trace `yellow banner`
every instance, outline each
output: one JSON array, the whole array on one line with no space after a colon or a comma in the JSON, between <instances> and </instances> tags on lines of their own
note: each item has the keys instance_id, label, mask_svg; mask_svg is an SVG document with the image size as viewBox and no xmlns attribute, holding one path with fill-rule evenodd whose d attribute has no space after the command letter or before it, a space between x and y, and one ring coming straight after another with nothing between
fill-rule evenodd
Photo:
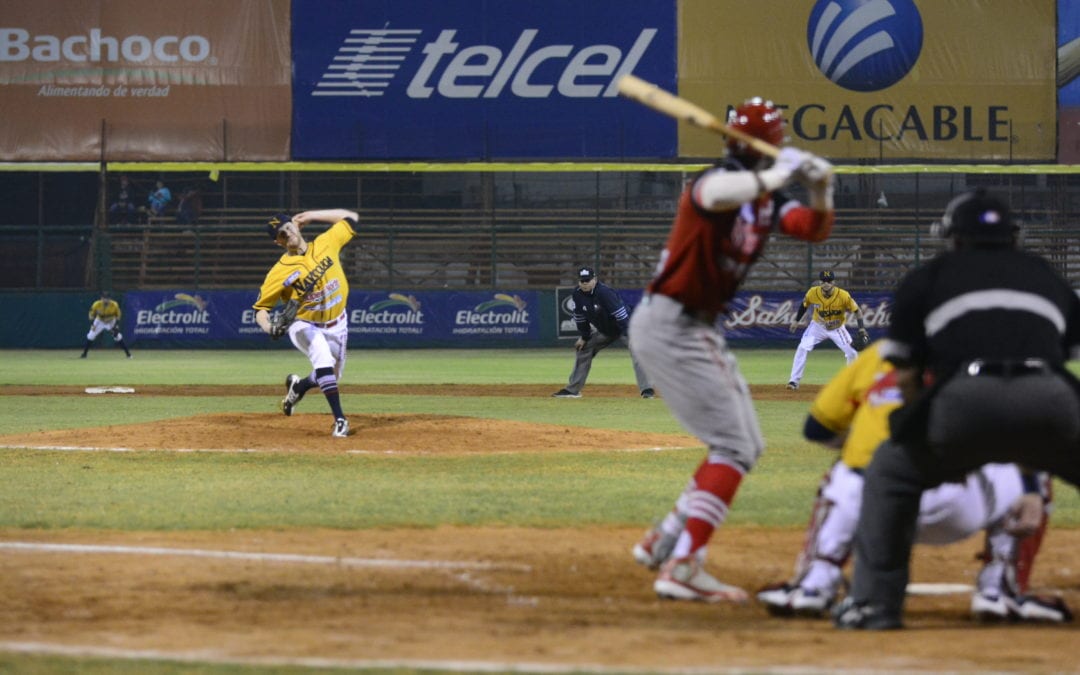
<instances>
[{"instance_id":1,"label":"yellow banner","mask_svg":"<svg viewBox=\"0 0 1080 675\"><path fill-rule=\"evenodd\" d=\"M1056 147L1056 0L756 0L680 0L679 95L721 115L752 95L769 99L785 110L790 143L834 159L973 161L1054 160ZM723 153L723 141L716 136L681 124L678 153L683 157L715 157Z\"/></svg>"}]
</instances>

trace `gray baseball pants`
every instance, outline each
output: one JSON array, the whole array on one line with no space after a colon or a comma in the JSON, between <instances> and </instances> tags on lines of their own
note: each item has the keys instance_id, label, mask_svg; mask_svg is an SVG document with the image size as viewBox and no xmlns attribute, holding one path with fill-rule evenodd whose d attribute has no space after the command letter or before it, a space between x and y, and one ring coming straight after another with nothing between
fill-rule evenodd
<instances>
[{"instance_id":1,"label":"gray baseball pants","mask_svg":"<svg viewBox=\"0 0 1080 675\"><path fill-rule=\"evenodd\" d=\"M684 428L705 443L710 455L719 455L747 472L754 466L764 449L764 440L747 384L720 330L685 312L682 304L664 295L647 295L635 309L630 322L630 345L633 353L673 414Z\"/></svg>"},{"instance_id":2,"label":"gray baseball pants","mask_svg":"<svg viewBox=\"0 0 1080 675\"><path fill-rule=\"evenodd\" d=\"M575 364L566 387L567 390L576 394L581 392L587 380L593 360L600 351L621 338L607 336L595 330L580 351L576 352ZM633 368L639 392L651 388L645 373L641 368L637 360L631 355Z\"/></svg>"}]
</instances>

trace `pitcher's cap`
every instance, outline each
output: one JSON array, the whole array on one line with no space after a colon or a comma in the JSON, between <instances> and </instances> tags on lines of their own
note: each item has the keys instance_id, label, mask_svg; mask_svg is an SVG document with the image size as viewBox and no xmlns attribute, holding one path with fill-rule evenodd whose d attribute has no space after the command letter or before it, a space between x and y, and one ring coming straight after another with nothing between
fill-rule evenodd
<instances>
[{"instance_id":1,"label":"pitcher's cap","mask_svg":"<svg viewBox=\"0 0 1080 675\"><path fill-rule=\"evenodd\" d=\"M272 216L267 223L267 230L271 239L276 240L279 232L280 228L291 220L291 216L280 211Z\"/></svg>"}]
</instances>

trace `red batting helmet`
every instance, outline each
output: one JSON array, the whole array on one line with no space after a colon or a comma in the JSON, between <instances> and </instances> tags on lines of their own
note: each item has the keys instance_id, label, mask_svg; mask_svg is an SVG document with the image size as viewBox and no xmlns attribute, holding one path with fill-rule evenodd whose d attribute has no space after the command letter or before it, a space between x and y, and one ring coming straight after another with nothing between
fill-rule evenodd
<instances>
[{"instance_id":1,"label":"red batting helmet","mask_svg":"<svg viewBox=\"0 0 1080 675\"><path fill-rule=\"evenodd\" d=\"M782 112L771 102L758 97L747 100L729 113L727 124L756 138L779 147L784 142L784 122ZM761 158L759 154L744 143L729 136L727 146L730 153L738 157L750 158L755 160Z\"/></svg>"}]
</instances>

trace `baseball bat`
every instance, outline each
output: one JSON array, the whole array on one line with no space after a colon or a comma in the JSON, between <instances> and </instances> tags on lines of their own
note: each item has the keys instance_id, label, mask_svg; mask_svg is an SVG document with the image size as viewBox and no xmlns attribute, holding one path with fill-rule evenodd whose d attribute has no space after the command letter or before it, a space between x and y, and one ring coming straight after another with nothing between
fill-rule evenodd
<instances>
[{"instance_id":1,"label":"baseball bat","mask_svg":"<svg viewBox=\"0 0 1080 675\"><path fill-rule=\"evenodd\" d=\"M723 123L713 114L687 100L667 92L652 84L633 75L628 74L621 77L618 83L619 93L657 111L677 119L685 121L695 126L742 142L761 154L775 158L779 153L779 148Z\"/></svg>"}]
</instances>

